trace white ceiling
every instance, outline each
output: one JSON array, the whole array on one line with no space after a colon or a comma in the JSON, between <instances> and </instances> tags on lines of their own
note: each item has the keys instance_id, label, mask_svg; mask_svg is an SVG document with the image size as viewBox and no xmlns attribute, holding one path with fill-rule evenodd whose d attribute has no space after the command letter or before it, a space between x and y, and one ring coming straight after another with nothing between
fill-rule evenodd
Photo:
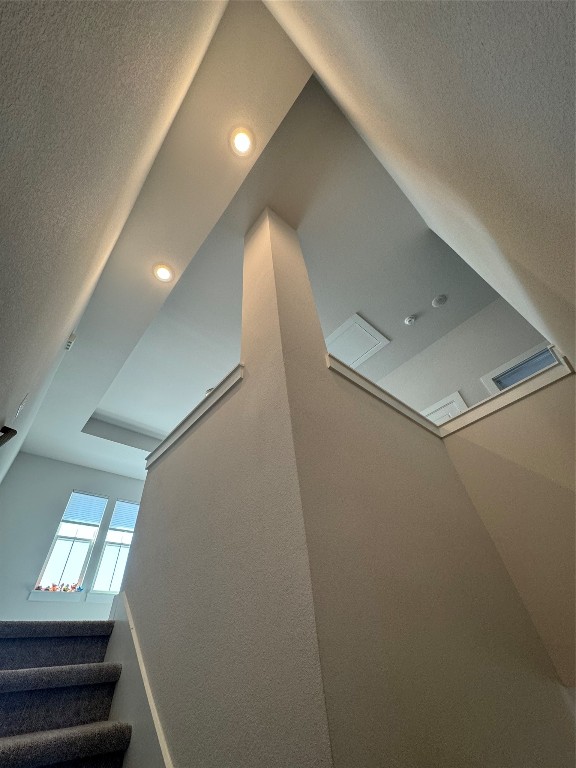
<instances>
[{"instance_id":1,"label":"white ceiling","mask_svg":"<svg viewBox=\"0 0 576 768\"><path fill-rule=\"evenodd\" d=\"M73 359L83 357L83 365L50 390L48 405L54 402L55 430L63 437L70 425L87 419L170 290L154 281L148 268L160 257L170 259L180 274L225 208L258 155L250 160L234 157L228 149L229 127L247 121L258 135L260 152L311 74L309 67L261 3L230 3L205 57L210 37L199 34L211 18L210 35L223 9L219 3L120 3L115 14L116 4L61 4L63 20L51 27L53 4L28 6L32 21L22 11L11 32L18 39L30 21L29 39L6 59L8 73L29 55L38 68L26 64L26 76L16 84L8 102L17 101L20 89L29 101L31 120L43 119L33 113L42 62L34 57L34 46L41 46L59 63L58 76L50 86L50 98L55 102L74 90L60 105L62 113L55 126L52 114L46 116L47 130L59 137L63 122L78 120L78 136L70 137L69 144L79 143L78 151L66 152L66 141L54 158L50 141L30 136L31 152L39 141L41 157L30 161L30 174L45 167L47 217L61 220L53 239L44 219L34 207L34 195L25 196L33 181L17 182L26 167L24 158L4 189L15 189L14 219L21 232L7 233L20 247L7 267L15 285L7 293L20 299L2 307L3 337L2 375L16 370L2 390L10 393L5 419L24 436L36 414L34 396L16 422L16 407L27 392L38 392L46 375L45 367L55 361L87 300L108 254L112 252L81 325L78 342L61 364L65 372ZM135 195L126 201L118 193L126 183L127 168L139 170L138 185L156 152L179 104L183 103L130 214ZM1 478L20 444L15 438L0 455ZM124 138L140 127L144 137L131 153ZM58 49L77 46L90 49L70 61ZM114 94L103 104L89 97L97 89ZM69 165L82 188L67 189ZM13 134L20 133L23 121L16 110ZM151 151L143 142L148 135L159 139ZM144 115L141 110L152 102L159 112ZM16 140L7 136L5 144L14 155ZM103 120L111 123L101 138L98 132ZM114 188L117 194L105 194L104 179ZM120 94L114 95L116 82L127 82ZM177 91L179 103L174 105L166 98ZM102 8L94 18L83 8ZM24 234L33 229L35 240L24 241ZM29 255L34 247L41 252L41 260ZM101 115L93 126L89 117L94 113ZM86 91L83 101L75 91ZM117 472L125 470L120 458ZM124 100L132 106L120 110ZM10 2L4 12L11 15Z\"/></svg>"},{"instance_id":2,"label":"white ceiling","mask_svg":"<svg viewBox=\"0 0 576 768\"><path fill-rule=\"evenodd\" d=\"M555 342L574 362L574 225L575 111L574 2L558 0L531 2L387 2L263 0L339 104L422 215L427 224L492 285L545 336Z\"/></svg>"},{"instance_id":3,"label":"white ceiling","mask_svg":"<svg viewBox=\"0 0 576 768\"><path fill-rule=\"evenodd\" d=\"M0 198L0 249L2 284L0 307L0 420L17 428L23 436L31 422L47 378L87 302L169 126L208 47L226 2L196 3L162 2L75 3L1 2L0 7L0 167L3 171ZM22 442L17 438L1 450L0 480ZM17 422L15 416L19 403L30 392L28 402Z\"/></svg>"},{"instance_id":4,"label":"white ceiling","mask_svg":"<svg viewBox=\"0 0 576 768\"><path fill-rule=\"evenodd\" d=\"M134 476L134 449L104 441L99 437L81 432L124 363L169 294L174 284L161 284L152 276L153 263L167 260L174 268L178 279L228 205L261 152L309 78L312 71L261 3L230 3L198 71L169 130L135 204L116 243L77 330L77 341L65 356L25 443L25 450L58 459ZM231 128L248 123L257 138L257 150L251 158L239 158L230 151L228 139Z\"/></svg>"},{"instance_id":5,"label":"white ceiling","mask_svg":"<svg viewBox=\"0 0 576 768\"><path fill-rule=\"evenodd\" d=\"M498 295L425 225L421 217L316 81L310 80L230 204L122 366L98 403L86 391L76 391L72 415L64 393L73 394L72 383L86 376L87 365L97 375L96 367L81 350L96 358L98 339L107 338L104 314L111 308L97 290L80 327L78 342L56 375L54 384L25 443L26 450L106 469L116 459L116 446L81 430L93 407L97 418L150 435L165 436L239 360L243 245L245 233L266 204L298 229L326 336L357 310L393 341L360 368L361 372L377 380L494 300ZM123 469L137 476L143 471L143 451L132 450L134 465ZM431 308L431 299L440 292L449 295L448 305L439 310ZM411 312L421 315L416 327L407 327L403 321ZM69 425L61 439L52 437L61 420ZM152 173L143 189L156 183ZM104 313L99 319L95 307L101 305Z\"/></svg>"},{"instance_id":6,"label":"white ceiling","mask_svg":"<svg viewBox=\"0 0 576 768\"><path fill-rule=\"evenodd\" d=\"M177 398L198 399L236 347L239 292L233 279L225 290L223 277L239 269L234 257L239 232L257 208L269 203L299 229L326 333L366 303L368 319L388 325L393 313L380 318L381 290L377 280L371 293L338 292L357 243L333 236L334 210L352 208L350 198L337 195L359 161L342 152L338 163L321 150L314 154L316 179L305 176L311 161L289 121L273 139L278 155L263 156L227 220L216 228L187 271L186 267L229 204L312 71L260 3L231 3L210 45L225 3L0 3L0 64L2 68L0 148L4 184L0 207L0 244L3 268L0 416L26 436L68 334L75 327L110 252L106 269L80 325L77 344L66 354L25 449L134 475L134 450L79 432L94 411L153 432L177 416ZM572 334L574 228L573 5L564 2L534 3L276 2L267 5L432 229L433 229L545 334L568 351ZM377 269L384 242L390 265L409 255L429 267L430 279L444 283L451 252L423 223L365 148L367 190L372 183L397 203L399 237L378 231L383 219L378 209L366 221L362 258L368 269ZM225 152L229 125L250 122L259 138L256 156L248 163ZM161 350L181 347L192 378L189 388L175 375L157 382ZM149 267L160 255L175 264L180 281L160 314L171 288L152 282ZM201 340L192 325L206 323L209 288L198 288L208 278L222 281L211 298L221 318ZM141 402L133 406L134 373L146 382L145 370L168 399L152 393L153 386L137 386ZM20 446L18 437L1 450L0 479ZM429 339L437 332L449 313L430 316ZM159 146L163 146L129 218L131 208ZM426 303L418 292L402 296L401 305ZM32 394L17 423L15 410L28 391ZM397 339L404 329L381 327L382 332ZM199 292L194 308L183 292ZM182 106L163 145L162 141L181 102ZM220 237L231 255L216 246Z\"/></svg>"}]
</instances>

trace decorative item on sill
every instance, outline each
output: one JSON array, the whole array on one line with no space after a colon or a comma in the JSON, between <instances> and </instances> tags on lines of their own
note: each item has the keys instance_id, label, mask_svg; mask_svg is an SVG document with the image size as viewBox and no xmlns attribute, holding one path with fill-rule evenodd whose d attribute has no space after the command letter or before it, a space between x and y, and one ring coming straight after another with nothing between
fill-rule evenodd
<instances>
[{"instance_id":1,"label":"decorative item on sill","mask_svg":"<svg viewBox=\"0 0 576 768\"><path fill-rule=\"evenodd\" d=\"M58 585L54 583L49 586L44 587L40 585L35 586L35 591L54 592L74 592L74 593L83 591L83 587L78 584L80 583L66 584L62 583Z\"/></svg>"}]
</instances>

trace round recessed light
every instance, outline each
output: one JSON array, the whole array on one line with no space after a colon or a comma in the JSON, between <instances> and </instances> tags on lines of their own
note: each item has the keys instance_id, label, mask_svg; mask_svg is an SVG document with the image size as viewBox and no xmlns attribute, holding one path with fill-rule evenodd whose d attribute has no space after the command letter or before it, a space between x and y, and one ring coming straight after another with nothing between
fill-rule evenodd
<instances>
[{"instance_id":1,"label":"round recessed light","mask_svg":"<svg viewBox=\"0 0 576 768\"><path fill-rule=\"evenodd\" d=\"M409 326L413 325L416 321L417 319L417 315L413 314L413 315L408 316L404 319L404 323Z\"/></svg>"},{"instance_id":2,"label":"round recessed light","mask_svg":"<svg viewBox=\"0 0 576 768\"><path fill-rule=\"evenodd\" d=\"M153 268L153 272L155 276L159 281L164 282L170 282L173 278L173 271L168 265L164 264L156 264Z\"/></svg>"},{"instance_id":3,"label":"round recessed light","mask_svg":"<svg viewBox=\"0 0 576 768\"><path fill-rule=\"evenodd\" d=\"M230 137L230 142L232 150L239 156L246 156L251 153L253 146L253 138L251 132L245 128L236 128L232 133Z\"/></svg>"}]
</instances>

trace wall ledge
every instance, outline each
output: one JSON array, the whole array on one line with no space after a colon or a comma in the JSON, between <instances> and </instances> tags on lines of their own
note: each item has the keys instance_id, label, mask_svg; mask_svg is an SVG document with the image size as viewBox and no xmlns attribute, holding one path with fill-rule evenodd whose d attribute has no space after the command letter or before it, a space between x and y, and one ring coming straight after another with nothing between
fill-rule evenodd
<instances>
[{"instance_id":1,"label":"wall ledge","mask_svg":"<svg viewBox=\"0 0 576 768\"><path fill-rule=\"evenodd\" d=\"M243 380L244 372L244 366L240 363L217 384L214 388L169 434L165 439L146 459L146 469L150 469L168 450L175 446L190 429L201 419L232 389Z\"/></svg>"},{"instance_id":2,"label":"wall ledge","mask_svg":"<svg viewBox=\"0 0 576 768\"><path fill-rule=\"evenodd\" d=\"M568 376L575 374L565 360L559 359L557 364L540 372L500 393L492 396L471 407L462 414L439 426L428 419L335 357L327 352L326 361L328 367L363 390L435 435L442 439L498 411L547 387Z\"/></svg>"},{"instance_id":3,"label":"wall ledge","mask_svg":"<svg viewBox=\"0 0 576 768\"><path fill-rule=\"evenodd\" d=\"M487 417L496 412L505 408L522 399L526 398L568 376L574 375L573 371L561 360L557 365L542 371L504 391L485 400L471 407L462 414L439 426L440 436L444 438L471 425L476 422Z\"/></svg>"},{"instance_id":4,"label":"wall ledge","mask_svg":"<svg viewBox=\"0 0 576 768\"><path fill-rule=\"evenodd\" d=\"M348 380L352 383L430 432L440 438L440 428L418 412L413 409L381 388L376 384L359 373L329 353L327 353L326 358L327 367Z\"/></svg>"}]
</instances>

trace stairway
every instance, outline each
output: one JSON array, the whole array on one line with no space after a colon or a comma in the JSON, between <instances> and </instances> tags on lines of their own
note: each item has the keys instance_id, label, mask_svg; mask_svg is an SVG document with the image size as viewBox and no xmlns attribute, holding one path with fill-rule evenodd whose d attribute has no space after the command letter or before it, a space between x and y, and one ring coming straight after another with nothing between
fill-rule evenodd
<instances>
[{"instance_id":1,"label":"stairway","mask_svg":"<svg viewBox=\"0 0 576 768\"><path fill-rule=\"evenodd\" d=\"M113 625L112 621L80 621L76 622L0 622L0 768L121 768L125 751L130 743L131 725L108 720L114 689L121 672L121 665L103 662Z\"/></svg>"}]
</instances>

